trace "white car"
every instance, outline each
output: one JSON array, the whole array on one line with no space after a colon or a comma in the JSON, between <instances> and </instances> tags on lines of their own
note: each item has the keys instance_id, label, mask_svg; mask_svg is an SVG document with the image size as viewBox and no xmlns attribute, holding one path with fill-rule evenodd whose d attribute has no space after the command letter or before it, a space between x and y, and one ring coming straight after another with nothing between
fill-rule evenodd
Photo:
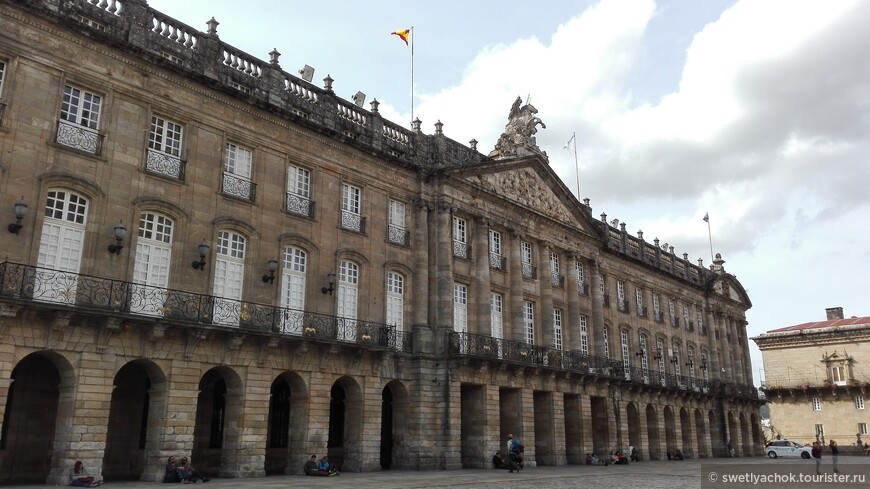
<instances>
[{"instance_id":1,"label":"white car","mask_svg":"<svg viewBox=\"0 0 870 489\"><path fill-rule=\"evenodd\" d=\"M805 459L811 459L811 447L802 445L798 443L786 440L776 440L767 444L765 450L769 458L786 457L799 457Z\"/></svg>"}]
</instances>

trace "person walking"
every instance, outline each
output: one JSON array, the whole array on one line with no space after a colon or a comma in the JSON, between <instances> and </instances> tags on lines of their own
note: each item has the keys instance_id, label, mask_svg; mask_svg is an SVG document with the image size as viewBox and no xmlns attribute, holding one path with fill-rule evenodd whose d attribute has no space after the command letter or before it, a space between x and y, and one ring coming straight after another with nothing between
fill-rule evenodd
<instances>
[{"instance_id":1,"label":"person walking","mask_svg":"<svg viewBox=\"0 0 870 489\"><path fill-rule=\"evenodd\" d=\"M816 465L816 471L817 475L821 475L820 468L821 464L822 454L821 445L819 441L814 441L812 446L811 453L812 457L815 459Z\"/></svg>"},{"instance_id":2,"label":"person walking","mask_svg":"<svg viewBox=\"0 0 870 489\"><path fill-rule=\"evenodd\" d=\"M837 444L835 440L831 440L829 444L829 448L831 453L833 468L834 473L839 473L838 466L838 456L839 452Z\"/></svg>"}]
</instances>

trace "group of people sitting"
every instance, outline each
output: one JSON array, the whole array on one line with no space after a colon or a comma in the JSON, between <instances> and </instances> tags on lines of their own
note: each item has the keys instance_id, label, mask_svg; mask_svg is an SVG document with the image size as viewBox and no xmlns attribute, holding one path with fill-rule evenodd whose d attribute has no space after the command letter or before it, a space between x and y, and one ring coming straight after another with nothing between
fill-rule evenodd
<instances>
[{"instance_id":1,"label":"group of people sitting","mask_svg":"<svg viewBox=\"0 0 870 489\"><path fill-rule=\"evenodd\" d=\"M81 487L98 487L103 481L95 479L95 477L91 476L85 468L82 461L76 461L73 468L70 472L70 486Z\"/></svg>"},{"instance_id":2,"label":"group of people sitting","mask_svg":"<svg viewBox=\"0 0 870 489\"><path fill-rule=\"evenodd\" d=\"M304 464L303 471L306 475L313 476L327 476L331 477L340 475L338 467L331 463L325 454L318 463L316 455L312 454L307 462Z\"/></svg>"},{"instance_id":3,"label":"group of people sitting","mask_svg":"<svg viewBox=\"0 0 870 489\"><path fill-rule=\"evenodd\" d=\"M667 453L667 459L670 460L674 460L681 461L685 459L683 452L679 449L675 449L675 452L672 454L669 450Z\"/></svg>"},{"instance_id":4,"label":"group of people sitting","mask_svg":"<svg viewBox=\"0 0 870 489\"><path fill-rule=\"evenodd\" d=\"M607 455L600 457L594 452L586 454L585 461L586 465L628 465L632 461L639 462L639 455L637 450L631 445L628 450L629 456L624 455L620 450L612 451Z\"/></svg>"},{"instance_id":5,"label":"group of people sitting","mask_svg":"<svg viewBox=\"0 0 870 489\"><path fill-rule=\"evenodd\" d=\"M524 447L519 439L514 438L512 434L509 434L506 446L506 456L499 450L493 455L492 462L495 468L509 470L509 472L518 472L524 468L524 458L523 460Z\"/></svg>"},{"instance_id":6,"label":"group of people sitting","mask_svg":"<svg viewBox=\"0 0 870 489\"><path fill-rule=\"evenodd\" d=\"M187 457L182 457L180 463L176 462L175 457L170 456L165 467L164 483L184 483L182 484L196 483L198 479L205 483L211 479L203 476L191 466Z\"/></svg>"}]
</instances>

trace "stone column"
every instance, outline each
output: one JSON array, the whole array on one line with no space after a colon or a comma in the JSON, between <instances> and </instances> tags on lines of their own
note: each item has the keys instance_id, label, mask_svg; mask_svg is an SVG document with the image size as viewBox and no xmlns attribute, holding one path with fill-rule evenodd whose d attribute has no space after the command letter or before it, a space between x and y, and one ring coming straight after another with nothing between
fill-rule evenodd
<instances>
[{"instance_id":1,"label":"stone column","mask_svg":"<svg viewBox=\"0 0 870 489\"><path fill-rule=\"evenodd\" d=\"M580 314L580 304L578 275L576 267L577 256L572 253L568 253L566 257L567 261L566 273L567 313L567 335L563 334L568 340L566 344L569 350L580 351L581 347Z\"/></svg>"},{"instance_id":2,"label":"stone column","mask_svg":"<svg viewBox=\"0 0 870 489\"><path fill-rule=\"evenodd\" d=\"M539 280L541 296L540 297L540 316L541 334L540 341L535 341L538 345L550 348L554 347L553 301L553 294L552 275L550 263L550 252L551 248L549 244L545 242L541 242L538 247L539 249Z\"/></svg>"},{"instance_id":3,"label":"stone column","mask_svg":"<svg viewBox=\"0 0 870 489\"><path fill-rule=\"evenodd\" d=\"M750 359L748 336L746 328L748 324L745 320L740 320L738 327L742 335L742 347L744 363L744 385L753 385L753 376L752 367Z\"/></svg>"},{"instance_id":4,"label":"stone column","mask_svg":"<svg viewBox=\"0 0 870 489\"><path fill-rule=\"evenodd\" d=\"M501 436L500 399L500 386L491 384L483 385L484 393L484 410L485 416L484 422L485 426L484 433L487 447L485 453L487 457L486 461L491 463L491 455L498 451L505 452L505 446Z\"/></svg>"},{"instance_id":5,"label":"stone column","mask_svg":"<svg viewBox=\"0 0 870 489\"><path fill-rule=\"evenodd\" d=\"M453 270L452 208L442 201L438 207L437 230L438 236L437 243L438 247L436 267L437 285L436 328L452 331L453 327L453 287L454 283Z\"/></svg>"},{"instance_id":6,"label":"stone column","mask_svg":"<svg viewBox=\"0 0 870 489\"><path fill-rule=\"evenodd\" d=\"M69 485L69 472L76 461L81 460L94 475L100 475L106 444L113 386L113 375L116 369L114 357L106 358L102 354L91 352L82 352L80 358L80 363L76 371L78 377L73 381L63 379L65 371L61 373L56 425L43 428L56 431L52 447L51 466L47 480L50 485Z\"/></svg>"},{"instance_id":7,"label":"stone column","mask_svg":"<svg viewBox=\"0 0 870 489\"><path fill-rule=\"evenodd\" d=\"M587 325L588 342L595 347L591 348L590 354L596 356L604 358L605 354L604 337L603 333L605 326L603 312L603 297L600 289L599 282L601 275L601 266L600 261L597 257L592 264L592 277L590 277L592 302L591 300L592 316L591 326Z\"/></svg>"},{"instance_id":8,"label":"stone column","mask_svg":"<svg viewBox=\"0 0 870 489\"><path fill-rule=\"evenodd\" d=\"M510 312L505 315L505 331L504 338L524 343L526 340L523 329L523 295L524 281L522 273L521 244L522 236L512 229L509 234L511 238L509 243L510 249L509 257L510 291L508 299L509 305L504 310Z\"/></svg>"},{"instance_id":9,"label":"stone column","mask_svg":"<svg viewBox=\"0 0 870 489\"><path fill-rule=\"evenodd\" d=\"M727 317L720 313L717 318L717 323L720 332L719 345L718 351L721 352L722 356L720 364L724 371L720 370L720 374L721 381L729 383L733 381L732 348L732 344L728 339L730 335L730 331Z\"/></svg>"},{"instance_id":10,"label":"stone column","mask_svg":"<svg viewBox=\"0 0 870 489\"><path fill-rule=\"evenodd\" d=\"M738 384L744 384L744 366L743 359L745 355L742 348L742 344L738 334L737 320L731 317L728 318L729 329L731 332L731 343L733 355L732 360L732 366L733 372L732 377L734 382Z\"/></svg>"},{"instance_id":11,"label":"stone column","mask_svg":"<svg viewBox=\"0 0 870 489\"><path fill-rule=\"evenodd\" d=\"M228 386L227 397L236 397L239 402L236 422L229 421L225 427L225 437L232 440L223 446L223 460L220 472L220 477L265 477L264 460L266 444L271 382L271 378L249 369L242 387L234 389Z\"/></svg>"},{"instance_id":12,"label":"stone column","mask_svg":"<svg viewBox=\"0 0 870 489\"><path fill-rule=\"evenodd\" d=\"M475 222L475 229L473 250L475 262L474 292L472 300L473 308L473 313L468 316L474 319L469 328L469 332L482 335L491 336L491 315L490 290L491 276L489 242L489 232L488 221L484 218L477 218Z\"/></svg>"},{"instance_id":13,"label":"stone column","mask_svg":"<svg viewBox=\"0 0 870 489\"><path fill-rule=\"evenodd\" d=\"M592 427L592 420L591 397L587 394L580 394L581 420L581 428L582 436L581 445L583 454L594 451Z\"/></svg>"},{"instance_id":14,"label":"stone column","mask_svg":"<svg viewBox=\"0 0 870 489\"><path fill-rule=\"evenodd\" d=\"M424 200L419 198L414 201L416 212L413 234L413 268L414 272L413 281L413 303L412 324L414 353L434 353L434 339L429 321L430 311L430 298L429 287L430 283L429 254L430 232L429 214L433 209L432 205Z\"/></svg>"},{"instance_id":15,"label":"stone column","mask_svg":"<svg viewBox=\"0 0 870 489\"><path fill-rule=\"evenodd\" d=\"M565 420L564 395L560 392L552 392L550 396L552 400L553 428L553 432L551 435L553 443L552 449L553 465L558 466L567 465L565 430Z\"/></svg>"},{"instance_id":16,"label":"stone column","mask_svg":"<svg viewBox=\"0 0 870 489\"><path fill-rule=\"evenodd\" d=\"M718 343L716 340L716 332L717 326L712 309L708 304L705 311L705 320L708 326L707 341L707 348L708 354L707 359L708 369L707 369L709 380L712 382L721 379L721 368L719 362L717 353L720 351Z\"/></svg>"},{"instance_id":17,"label":"stone column","mask_svg":"<svg viewBox=\"0 0 870 489\"><path fill-rule=\"evenodd\" d=\"M524 457L524 464L528 467L533 467L537 466L535 447L534 392L530 389L523 388L520 393L521 401L521 415L522 433L519 438L525 448Z\"/></svg>"}]
</instances>

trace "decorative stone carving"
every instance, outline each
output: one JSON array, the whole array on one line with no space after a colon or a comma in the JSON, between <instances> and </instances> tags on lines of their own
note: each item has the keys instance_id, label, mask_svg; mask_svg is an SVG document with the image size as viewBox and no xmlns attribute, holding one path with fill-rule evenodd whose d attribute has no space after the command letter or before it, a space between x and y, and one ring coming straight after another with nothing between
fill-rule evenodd
<instances>
[{"instance_id":1,"label":"decorative stone carving","mask_svg":"<svg viewBox=\"0 0 870 489\"><path fill-rule=\"evenodd\" d=\"M95 346L96 351L100 353L104 352L108 345L108 343L114 333L120 330L123 321L119 318L109 317L100 328L97 340Z\"/></svg>"},{"instance_id":2,"label":"decorative stone carving","mask_svg":"<svg viewBox=\"0 0 870 489\"><path fill-rule=\"evenodd\" d=\"M525 207L530 208L564 223L573 224L574 220L550 189L539 179L538 174L528 167L508 172L478 175L474 177L475 182L490 191L515 202Z\"/></svg>"},{"instance_id":3,"label":"decorative stone carving","mask_svg":"<svg viewBox=\"0 0 870 489\"><path fill-rule=\"evenodd\" d=\"M535 115L539 111L529 103L522 105L522 99L518 96L509 113L509 121L505 128L505 132L500 137L489 157L496 159L527 156L534 154L546 155L537 145L534 135L537 131L537 126L546 127L540 118Z\"/></svg>"}]
</instances>

